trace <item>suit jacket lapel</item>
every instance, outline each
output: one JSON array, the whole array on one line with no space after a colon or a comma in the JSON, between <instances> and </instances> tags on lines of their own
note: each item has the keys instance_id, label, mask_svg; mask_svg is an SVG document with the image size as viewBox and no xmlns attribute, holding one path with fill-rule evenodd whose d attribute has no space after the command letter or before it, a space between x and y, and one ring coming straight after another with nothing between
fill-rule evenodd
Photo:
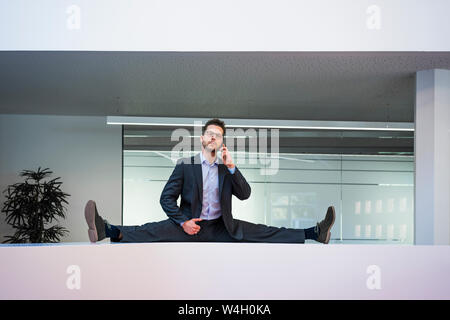
<instances>
[{"instance_id":1,"label":"suit jacket lapel","mask_svg":"<svg viewBox=\"0 0 450 320\"><path fill-rule=\"evenodd\" d=\"M228 173L228 169L227 168L219 158L218 172L219 178L219 199L221 199L221 196L223 188L224 178L227 173Z\"/></svg>"},{"instance_id":2,"label":"suit jacket lapel","mask_svg":"<svg viewBox=\"0 0 450 320\"><path fill-rule=\"evenodd\" d=\"M199 198L200 204L203 200L203 185L202 168L200 156L200 154L197 154L196 156L192 158L192 159L194 166L194 175L195 179L198 189Z\"/></svg>"}]
</instances>

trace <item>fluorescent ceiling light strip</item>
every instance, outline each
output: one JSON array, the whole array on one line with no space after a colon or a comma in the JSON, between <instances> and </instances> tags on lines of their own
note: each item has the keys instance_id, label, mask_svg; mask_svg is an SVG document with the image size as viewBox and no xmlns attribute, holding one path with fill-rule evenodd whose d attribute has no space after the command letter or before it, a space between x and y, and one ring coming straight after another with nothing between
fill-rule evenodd
<instances>
[{"instance_id":1,"label":"fluorescent ceiling light strip","mask_svg":"<svg viewBox=\"0 0 450 320\"><path fill-rule=\"evenodd\" d=\"M384 155L371 154L367 155L359 154L334 154L312 153L305 154L301 153L281 153L279 152L275 154L285 156L285 155L306 157L311 156L326 156L335 158L344 157L358 157L389 158L403 158L401 159L410 158L415 158L412 156ZM144 150L123 150L124 153L153 153L158 152L162 153L166 152L170 154L173 151L166 151ZM188 152L192 154L196 154L201 151L178 151L175 153L181 153ZM259 154L252 152L242 152L246 154ZM233 154L241 152L241 151L232 151ZM310 160L308 159L302 159L305 160Z\"/></svg>"},{"instance_id":2,"label":"fluorescent ceiling light strip","mask_svg":"<svg viewBox=\"0 0 450 320\"><path fill-rule=\"evenodd\" d=\"M408 187L412 187L415 185L411 184L377 184L380 186L397 186L404 187L402 186Z\"/></svg>"},{"instance_id":3,"label":"fluorescent ceiling light strip","mask_svg":"<svg viewBox=\"0 0 450 320\"><path fill-rule=\"evenodd\" d=\"M227 127L250 128L281 129L305 129L328 130L343 130L398 131L414 131L414 123L392 122L370 122L348 121L318 121L288 120L245 119L227 119L223 119ZM183 118L161 117L129 117L107 116L107 124L114 125L168 126L174 127L179 126L194 127L196 123L204 124L210 118Z\"/></svg>"}]
</instances>

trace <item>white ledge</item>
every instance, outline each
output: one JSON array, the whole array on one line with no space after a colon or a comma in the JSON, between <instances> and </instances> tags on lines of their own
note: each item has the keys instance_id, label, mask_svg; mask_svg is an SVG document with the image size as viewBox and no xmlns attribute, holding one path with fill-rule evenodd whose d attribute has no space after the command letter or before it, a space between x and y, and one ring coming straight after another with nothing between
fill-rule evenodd
<instances>
[{"instance_id":1,"label":"white ledge","mask_svg":"<svg viewBox=\"0 0 450 320\"><path fill-rule=\"evenodd\" d=\"M97 244L83 243L67 243L52 245L1 245L0 250L0 299L129 299L232 300L363 299L450 299L450 246L374 245L269 244L259 243L134 243L125 244L102 242Z\"/></svg>"}]
</instances>

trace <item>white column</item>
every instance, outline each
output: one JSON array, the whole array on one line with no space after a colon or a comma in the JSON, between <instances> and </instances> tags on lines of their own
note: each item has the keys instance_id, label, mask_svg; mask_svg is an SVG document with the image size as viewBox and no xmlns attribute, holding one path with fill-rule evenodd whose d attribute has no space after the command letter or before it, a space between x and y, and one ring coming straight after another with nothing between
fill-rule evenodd
<instances>
[{"instance_id":1,"label":"white column","mask_svg":"<svg viewBox=\"0 0 450 320\"><path fill-rule=\"evenodd\" d=\"M415 130L415 244L450 245L450 70L435 69L416 72Z\"/></svg>"}]
</instances>

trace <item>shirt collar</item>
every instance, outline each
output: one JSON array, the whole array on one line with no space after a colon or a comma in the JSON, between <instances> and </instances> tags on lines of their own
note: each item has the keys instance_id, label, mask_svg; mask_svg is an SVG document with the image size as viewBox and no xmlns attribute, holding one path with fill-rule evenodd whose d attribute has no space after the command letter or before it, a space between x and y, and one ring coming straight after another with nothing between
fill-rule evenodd
<instances>
[{"instance_id":1,"label":"shirt collar","mask_svg":"<svg viewBox=\"0 0 450 320\"><path fill-rule=\"evenodd\" d=\"M219 164L219 160L217 156L216 157L216 158L213 164L211 165L207 159L205 158L204 157L203 152L200 152L200 157L202 165L204 163L205 163L210 166L217 164Z\"/></svg>"}]
</instances>

